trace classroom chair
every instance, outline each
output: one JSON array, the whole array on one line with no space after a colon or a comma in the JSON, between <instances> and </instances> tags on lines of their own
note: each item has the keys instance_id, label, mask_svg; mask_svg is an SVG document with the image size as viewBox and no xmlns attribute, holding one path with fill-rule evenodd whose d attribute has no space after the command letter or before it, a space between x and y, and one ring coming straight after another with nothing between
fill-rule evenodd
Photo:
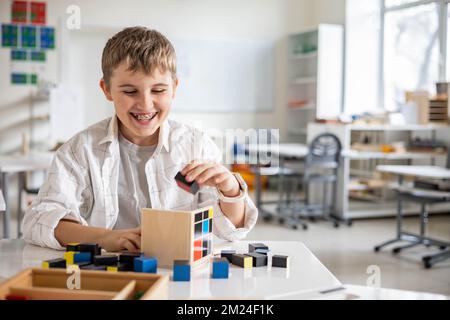
<instances>
[{"instance_id":1,"label":"classroom chair","mask_svg":"<svg viewBox=\"0 0 450 320\"><path fill-rule=\"evenodd\" d=\"M291 210L293 216L298 222L306 218L312 221L319 219L332 222L335 228L339 226L340 219L335 216L336 193L337 193L338 172L340 164L341 144L338 138L334 135L330 133L324 133L315 137L309 145L309 152L304 163L304 170L296 173L288 177L293 183L293 188L292 192L296 197L293 203ZM322 186L322 191L321 203L312 203L311 198L312 185L318 186ZM298 197L299 191L303 191L303 198ZM351 220L344 220L349 225L351 225Z\"/></svg>"},{"instance_id":2,"label":"classroom chair","mask_svg":"<svg viewBox=\"0 0 450 320\"><path fill-rule=\"evenodd\" d=\"M397 192L398 199L397 218L397 238L385 242L379 245L375 246L374 251L376 252L380 251L382 247L398 242L406 241L410 243L392 249L393 254L397 254L406 249L414 247L418 245L432 246L436 246L440 249L443 250L449 247L449 243L442 241L430 238L426 236L426 228L428 221L428 206L432 204L443 203L450 202L450 192L437 190L424 189L425 183L417 179L413 184L421 187L415 187L399 185L394 188ZM420 230L418 235L408 232L402 231L402 218L403 200L420 204ZM450 249L445 251L435 254L425 256L422 258L425 268L430 268L436 263L450 258ZM448 148L446 168L450 169L450 148Z\"/></svg>"}]
</instances>

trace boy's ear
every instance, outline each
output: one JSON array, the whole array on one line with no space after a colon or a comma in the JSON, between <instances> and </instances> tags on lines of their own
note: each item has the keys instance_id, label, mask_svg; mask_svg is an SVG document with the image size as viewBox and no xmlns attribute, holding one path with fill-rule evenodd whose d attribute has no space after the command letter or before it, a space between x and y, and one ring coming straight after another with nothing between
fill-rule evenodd
<instances>
[{"instance_id":1,"label":"boy's ear","mask_svg":"<svg viewBox=\"0 0 450 320\"><path fill-rule=\"evenodd\" d=\"M99 83L101 88L104 93L105 97L110 101L113 101L111 93L108 86L104 80L103 78L102 78Z\"/></svg>"},{"instance_id":2,"label":"boy's ear","mask_svg":"<svg viewBox=\"0 0 450 320\"><path fill-rule=\"evenodd\" d=\"M172 98L173 98L175 97L177 88L179 84L179 80L177 78L174 82L173 87L173 94Z\"/></svg>"}]
</instances>

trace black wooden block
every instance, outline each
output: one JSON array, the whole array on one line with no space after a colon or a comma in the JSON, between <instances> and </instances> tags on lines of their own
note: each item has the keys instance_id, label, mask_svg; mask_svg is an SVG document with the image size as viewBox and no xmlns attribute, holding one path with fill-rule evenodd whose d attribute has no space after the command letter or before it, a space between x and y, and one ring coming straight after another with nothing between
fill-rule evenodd
<instances>
[{"instance_id":1,"label":"black wooden block","mask_svg":"<svg viewBox=\"0 0 450 320\"><path fill-rule=\"evenodd\" d=\"M97 265L109 266L113 266L117 265L118 261L118 257L114 255L98 255L94 256L94 264Z\"/></svg>"},{"instance_id":2,"label":"black wooden block","mask_svg":"<svg viewBox=\"0 0 450 320\"><path fill-rule=\"evenodd\" d=\"M90 243L82 243L80 244L79 245L79 252L90 252L91 254L91 262L93 262L93 257L97 255L101 255L101 248L98 244Z\"/></svg>"},{"instance_id":3,"label":"black wooden block","mask_svg":"<svg viewBox=\"0 0 450 320\"><path fill-rule=\"evenodd\" d=\"M119 262L122 263L130 264L133 266L135 257L136 258L142 256L142 253L124 252L120 254L119 258Z\"/></svg>"},{"instance_id":4,"label":"black wooden block","mask_svg":"<svg viewBox=\"0 0 450 320\"><path fill-rule=\"evenodd\" d=\"M54 259L44 261L47 262L49 268L66 268L66 260L62 258L58 258Z\"/></svg>"},{"instance_id":5,"label":"black wooden block","mask_svg":"<svg viewBox=\"0 0 450 320\"><path fill-rule=\"evenodd\" d=\"M222 258L226 258L231 264L232 261L232 255L235 254L236 254L236 250L222 250L221 252L221 256Z\"/></svg>"},{"instance_id":6,"label":"black wooden block","mask_svg":"<svg viewBox=\"0 0 450 320\"><path fill-rule=\"evenodd\" d=\"M245 267L249 267L251 267L247 265L247 266L245 264L245 259L250 257L247 256L242 254L233 254L232 257L232 264L245 268Z\"/></svg>"},{"instance_id":7,"label":"black wooden block","mask_svg":"<svg viewBox=\"0 0 450 320\"><path fill-rule=\"evenodd\" d=\"M253 252L257 250L269 250L268 246L262 243L250 243L249 246L249 252ZM262 253L261 251L260 253Z\"/></svg>"},{"instance_id":8,"label":"black wooden block","mask_svg":"<svg viewBox=\"0 0 450 320\"><path fill-rule=\"evenodd\" d=\"M175 177L175 181L176 180L178 186L184 190L191 193L195 195L199 190L199 186L197 182L195 180L191 182L186 181L185 176L182 175L179 171Z\"/></svg>"},{"instance_id":9,"label":"black wooden block","mask_svg":"<svg viewBox=\"0 0 450 320\"><path fill-rule=\"evenodd\" d=\"M290 260L289 256L278 255L274 255L272 258L272 267L278 267L287 268L289 265L289 260Z\"/></svg>"},{"instance_id":10,"label":"black wooden block","mask_svg":"<svg viewBox=\"0 0 450 320\"><path fill-rule=\"evenodd\" d=\"M80 266L80 269L85 270L93 270L106 271L107 266L99 265L98 266L94 264L87 264L89 265Z\"/></svg>"},{"instance_id":11,"label":"black wooden block","mask_svg":"<svg viewBox=\"0 0 450 320\"><path fill-rule=\"evenodd\" d=\"M260 253L254 252L250 252L252 253L244 254L253 258L253 267L256 267L267 266L268 259L266 255Z\"/></svg>"},{"instance_id":12,"label":"black wooden block","mask_svg":"<svg viewBox=\"0 0 450 320\"><path fill-rule=\"evenodd\" d=\"M80 251L79 249L79 245L81 244L77 243L70 243L66 245L66 251L68 252L72 251L74 252L78 252Z\"/></svg>"}]
</instances>

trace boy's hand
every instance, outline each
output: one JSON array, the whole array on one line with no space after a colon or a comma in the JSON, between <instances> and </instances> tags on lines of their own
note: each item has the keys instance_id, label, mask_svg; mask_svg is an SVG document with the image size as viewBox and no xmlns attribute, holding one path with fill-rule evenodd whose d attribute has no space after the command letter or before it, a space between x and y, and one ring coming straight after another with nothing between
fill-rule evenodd
<instances>
[{"instance_id":1,"label":"boy's hand","mask_svg":"<svg viewBox=\"0 0 450 320\"><path fill-rule=\"evenodd\" d=\"M114 230L107 230L105 234L99 240L99 245L107 251L114 252L122 251L127 250L131 252L140 252L141 236L141 227L132 229Z\"/></svg>"},{"instance_id":2,"label":"boy's hand","mask_svg":"<svg viewBox=\"0 0 450 320\"><path fill-rule=\"evenodd\" d=\"M238 182L231 172L221 164L210 162L193 161L185 167L181 172L185 177L188 182L195 181L201 186L208 186L217 187L226 197L235 197L239 195L240 191L240 187Z\"/></svg>"}]
</instances>

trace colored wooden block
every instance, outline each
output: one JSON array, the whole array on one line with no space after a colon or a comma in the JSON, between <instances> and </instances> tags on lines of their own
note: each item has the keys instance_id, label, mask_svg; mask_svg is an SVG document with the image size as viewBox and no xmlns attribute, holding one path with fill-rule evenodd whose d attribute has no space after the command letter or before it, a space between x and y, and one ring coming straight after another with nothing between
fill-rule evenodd
<instances>
[{"instance_id":1,"label":"colored wooden block","mask_svg":"<svg viewBox=\"0 0 450 320\"><path fill-rule=\"evenodd\" d=\"M232 261L232 255L235 254L236 254L236 250L222 250L221 252L221 256L222 258L226 258L231 264Z\"/></svg>"},{"instance_id":2,"label":"colored wooden block","mask_svg":"<svg viewBox=\"0 0 450 320\"><path fill-rule=\"evenodd\" d=\"M182 175L181 172L178 172L175 177L176 182L179 187L186 191L191 193L195 195L199 190L199 188L200 188L198 184L195 180L191 182L189 182L184 178L186 177Z\"/></svg>"},{"instance_id":3,"label":"colored wooden block","mask_svg":"<svg viewBox=\"0 0 450 320\"><path fill-rule=\"evenodd\" d=\"M66 260L61 258L56 258L58 259L54 259L43 261L42 264L42 268L66 268Z\"/></svg>"},{"instance_id":4,"label":"colored wooden block","mask_svg":"<svg viewBox=\"0 0 450 320\"><path fill-rule=\"evenodd\" d=\"M66 251L69 252L71 251L80 252L79 247L80 244L78 243L68 243L66 246Z\"/></svg>"},{"instance_id":5,"label":"colored wooden block","mask_svg":"<svg viewBox=\"0 0 450 320\"><path fill-rule=\"evenodd\" d=\"M165 268L173 268L173 260L189 260L192 269L200 265L209 261L212 256L213 248L211 226L213 220L209 218L211 207L207 207L189 211L179 211L142 208L141 227L141 249L146 256L154 257L158 259L158 264Z\"/></svg>"},{"instance_id":6,"label":"colored wooden block","mask_svg":"<svg viewBox=\"0 0 450 320\"><path fill-rule=\"evenodd\" d=\"M227 279L229 276L229 263L227 259L228 258L214 258L212 261L212 278L217 279Z\"/></svg>"},{"instance_id":7,"label":"colored wooden block","mask_svg":"<svg viewBox=\"0 0 450 320\"><path fill-rule=\"evenodd\" d=\"M91 254L91 262L93 262L94 256L101 255L101 248L98 244L92 243L80 243L78 249L79 247L79 252L90 252Z\"/></svg>"},{"instance_id":8,"label":"colored wooden block","mask_svg":"<svg viewBox=\"0 0 450 320\"><path fill-rule=\"evenodd\" d=\"M116 266L107 266L107 269L105 269L109 272L118 272L118 267Z\"/></svg>"},{"instance_id":9,"label":"colored wooden block","mask_svg":"<svg viewBox=\"0 0 450 320\"><path fill-rule=\"evenodd\" d=\"M267 266L268 260L268 259L267 255L255 252L251 252L247 254L244 255L252 257L253 261L253 267L256 267Z\"/></svg>"},{"instance_id":10,"label":"colored wooden block","mask_svg":"<svg viewBox=\"0 0 450 320\"><path fill-rule=\"evenodd\" d=\"M66 265L70 265L74 264L74 258L75 252L71 251L67 252L64 253L64 258L66 261Z\"/></svg>"},{"instance_id":11,"label":"colored wooden block","mask_svg":"<svg viewBox=\"0 0 450 320\"><path fill-rule=\"evenodd\" d=\"M157 267L158 261L156 258L152 257L147 257L143 256L141 257L136 257L134 260L134 271L137 272L152 273L156 273L157 271Z\"/></svg>"},{"instance_id":12,"label":"colored wooden block","mask_svg":"<svg viewBox=\"0 0 450 320\"><path fill-rule=\"evenodd\" d=\"M92 260L90 252L75 252L74 257L74 262L90 262Z\"/></svg>"},{"instance_id":13,"label":"colored wooden block","mask_svg":"<svg viewBox=\"0 0 450 320\"><path fill-rule=\"evenodd\" d=\"M290 262L290 257L288 256L278 255L274 255L272 258L272 267L277 267L286 268L289 266Z\"/></svg>"},{"instance_id":14,"label":"colored wooden block","mask_svg":"<svg viewBox=\"0 0 450 320\"><path fill-rule=\"evenodd\" d=\"M233 254L232 257L232 264L245 268L252 268L253 264L253 260L252 257L241 254Z\"/></svg>"},{"instance_id":15,"label":"colored wooden block","mask_svg":"<svg viewBox=\"0 0 450 320\"><path fill-rule=\"evenodd\" d=\"M116 265L118 261L118 257L115 255L96 255L93 260L95 265L105 265L107 266Z\"/></svg>"},{"instance_id":16,"label":"colored wooden block","mask_svg":"<svg viewBox=\"0 0 450 320\"><path fill-rule=\"evenodd\" d=\"M120 263L133 264L136 257L138 257L142 256L142 253L124 252L119 255L119 261Z\"/></svg>"},{"instance_id":17,"label":"colored wooden block","mask_svg":"<svg viewBox=\"0 0 450 320\"><path fill-rule=\"evenodd\" d=\"M265 249L259 248L260 249L255 249L255 251L253 251L253 252L262 254L267 256L267 255L270 251L269 249Z\"/></svg>"},{"instance_id":18,"label":"colored wooden block","mask_svg":"<svg viewBox=\"0 0 450 320\"><path fill-rule=\"evenodd\" d=\"M191 267L188 260L175 260L173 266L173 281L190 281Z\"/></svg>"}]
</instances>

